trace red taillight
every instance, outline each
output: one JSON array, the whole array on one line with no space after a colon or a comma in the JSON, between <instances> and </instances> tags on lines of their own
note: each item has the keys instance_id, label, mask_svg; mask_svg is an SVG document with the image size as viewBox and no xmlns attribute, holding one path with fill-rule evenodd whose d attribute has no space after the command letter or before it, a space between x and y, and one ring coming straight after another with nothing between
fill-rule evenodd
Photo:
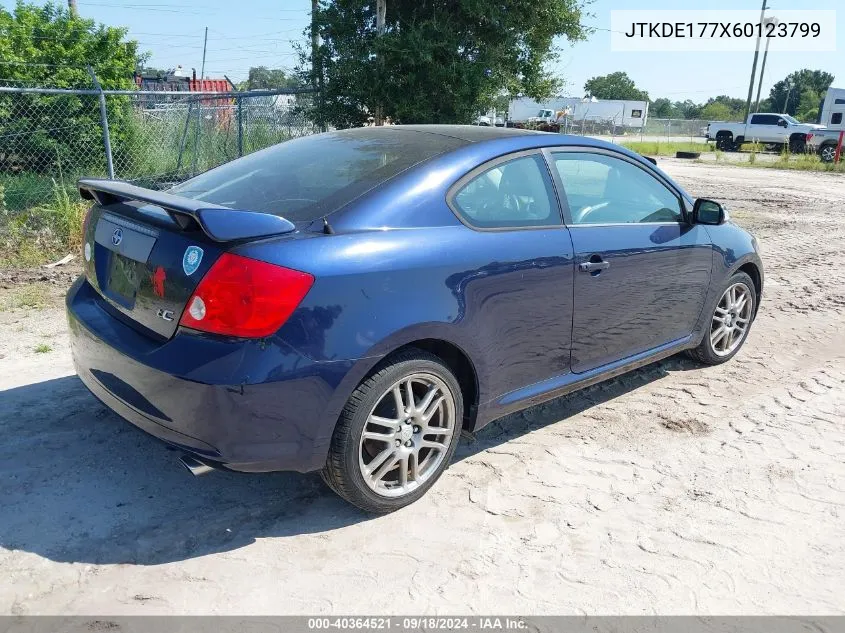
<instances>
[{"instance_id":1,"label":"red taillight","mask_svg":"<svg viewBox=\"0 0 845 633\"><path fill-rule=\"evenodd\" d=\"M225 253L216 261L192 295L181 317L180 325L207 332L238 337L266 337L276 332L295 310L312 286L314 279L310 274L232 254Z\"/></svg>"}]
</instances>

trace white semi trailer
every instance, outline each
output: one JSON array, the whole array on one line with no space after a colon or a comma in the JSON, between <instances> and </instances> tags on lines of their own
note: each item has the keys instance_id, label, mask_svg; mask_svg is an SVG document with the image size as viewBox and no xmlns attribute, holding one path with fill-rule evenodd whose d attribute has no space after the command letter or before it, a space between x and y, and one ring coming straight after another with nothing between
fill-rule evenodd
<instances>
[{"instance_id":1,"label":"white semi trailer","mask_svg":"<svg viewBox=\"0 0 845 633\"><path fill-rule=\"evenodd\" d=\"M572 123L585 122L608 124L616 128L640 129L645 126L648 113L648 102L628 100L599 100L582 98L560 97L541 102L523 97L511 101L508 114L509 121L516 122L542 121L548 123L555 122L564 116Z\"/></svg>"}]
</instances>

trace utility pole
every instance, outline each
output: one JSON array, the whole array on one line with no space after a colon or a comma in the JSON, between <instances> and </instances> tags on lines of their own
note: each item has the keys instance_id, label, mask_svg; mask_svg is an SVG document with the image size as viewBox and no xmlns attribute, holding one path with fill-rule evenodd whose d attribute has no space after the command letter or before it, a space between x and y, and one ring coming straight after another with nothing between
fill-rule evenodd
<instances>
[{"instance_id":1,"label":"utility pole","mask_svg":"<svg viewBox=\"0 0 845 633\"><path fill-rule=\"evenodd\" d=\"M760 41L761 32L758 32L758 36L756 41L756 45L748 91L745 113L745 119L747 120L750 113L756 69L759 55ZM763 0L760 19L761 31L765 13L767 6L767 0Z\"/></svg>"},{"instance_id":2,"label":"utility pole","mask_svg":"<svg viewBox=\"0 0 845 633\"><path fill-rule=\"evenodd\" d=\"M771 38L767 37L766 41L757 90L755 109L755 113L759 111L762 84L766 65L769 46ZM769 24L778 25L778 19L773 16L763 21L763 26Z\"/></svg>"},{"instance_id":3,"label":"utility pole","mask_svg":"<svg viewBox=\"0 0 845 633\"><path fill-rule=\"evenodd\" d=\"M73 17L78 17L77 1L75 0L68 0L68 7L72 18Z\"/></svg>"},{"instance_id":4,"label":"utility pole","mask_svg":"<svg viewBox=\"0 0 845 633\"><path fill-rule=\"evenodd\" d=\"M377 36L380 38L385 33L386 5L386 0L377 0L376 7L376 22ZM374 123L377 127L383 125L383 109L381 104L377 104L374 117ZM382 57L379 61L382 66L384 62Z\"/></svg>"},{"instance_id":5,"label":"utility pole","mask_svg":"<svg viewBox=\"0 0 845 633\"><path fill-rule=\"evenodd\" d=\"M790 97L793 86L790 80L788 78L786 84L788 89L784 100L783 105L782 112L787 114L787 109L788 101Z\"/></svg>"},{"instance_id":6,"label":"utility pole","mask_svg":"<svg viewBox=\"0 0 845 633\"><path fill-rule=\"evenodd\" d=\"M192 164L192 175L196 175L196 169L198 161L199 145L199 132L202 120L201 107L202 96L200 97L197 103L197 118L195 130L195 135L194 152ZM202 60L200 78L200 92L204 92L204 71L206 59L207 41L208 27L206 26L205 28Z\"/></svg>"},{"instance_id":7,"label":"utility pole","mask_svg":"<svg viewBox=\"0 0 845 633\"><path fill-rule=\"evenodd\" d=\"M200 79L200 91L204 91L204 69L206 60L207 38L208 30L207 25L205 28L204 37L203 54L202 59Z\"/></svg>"},{"instance_id":8,"label":"utility pole","mask_svg":"<svg viewBox=\"0 0 845 633\"><path fill-rule=\"evenodd\" d=\"M315 91L318 87L318 66L319 34L317 24L317 16L319 0L311 0L311 48L312 70L312 86Z\"/></svg>"}]
</instances>

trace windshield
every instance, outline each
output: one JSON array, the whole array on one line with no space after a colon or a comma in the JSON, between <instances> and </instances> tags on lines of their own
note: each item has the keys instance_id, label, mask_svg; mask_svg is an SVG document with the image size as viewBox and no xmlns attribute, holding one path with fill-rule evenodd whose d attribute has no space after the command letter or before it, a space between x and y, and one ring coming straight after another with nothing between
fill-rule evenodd
<instances>
[{"instance_id":1,"label":"windshield","mask_svg":"<svg viewBox=\"0 0 845 633\"><path fill-rule=\"evenodd\" d=\"M383 128L361 128L315 135L284 142L213 169L172 188L170 193L223 206L278 215L294 222L308 222L335 211L364 193L412 166L465 143L452 137L399 129Z\"/></svg>"},{"instance_id":2,"label":"windshield","mask_svg":"<svg viewBox=\"0 0 845 633\"><path fill-rule=\"evenodd\" d=\"M792 124L800 124L800 122L791 116L787 114L782 114L781 117L789 123Z\"/></svg>"}]
</instances>

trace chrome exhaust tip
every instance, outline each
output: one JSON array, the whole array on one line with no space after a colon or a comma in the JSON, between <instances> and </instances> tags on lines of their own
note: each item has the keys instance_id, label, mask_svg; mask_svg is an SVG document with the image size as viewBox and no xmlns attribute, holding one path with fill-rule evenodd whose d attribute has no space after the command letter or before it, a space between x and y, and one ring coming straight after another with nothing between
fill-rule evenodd
<instances>
[{"instance_id":1,"label":"chrome exhaust tip","mask_svg":"<svg viewBox=\"0 0 845 633\"><path fill-rule=\"evenodd\" d=\"M180 463L193 475L198 477L212 472L214 468L207 464L200 461L194 457L189 455L182 455L179 459Z\"/></svg>"}]
</instances>

